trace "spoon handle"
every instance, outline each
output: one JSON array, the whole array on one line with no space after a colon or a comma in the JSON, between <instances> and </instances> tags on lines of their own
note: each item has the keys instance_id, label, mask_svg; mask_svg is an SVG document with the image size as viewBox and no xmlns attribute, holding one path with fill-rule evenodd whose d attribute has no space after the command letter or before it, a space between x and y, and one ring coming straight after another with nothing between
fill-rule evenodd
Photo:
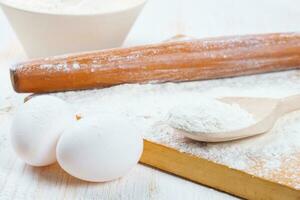
<instances>
[{"instance_id":1,"label":"spoon handle","mask_svg":"<svg viewBox=\"0 0 300 200\"><path fill-rule=\"evenodd\" d=\"M281 111L283 114L286 113L294 111L300 109L300 94L296 94L298 95L294 95L286 97L282 99L281 98L280 105Z\"/></svg>"}]
</instances>

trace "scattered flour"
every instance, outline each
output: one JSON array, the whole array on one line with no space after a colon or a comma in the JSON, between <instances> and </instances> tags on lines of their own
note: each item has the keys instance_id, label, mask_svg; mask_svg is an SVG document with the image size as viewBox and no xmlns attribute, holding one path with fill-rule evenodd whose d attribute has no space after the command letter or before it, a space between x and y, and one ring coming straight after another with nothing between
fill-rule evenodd
<instances>
[{"instance_id":1,"label":"scattered flour","mask_svg":"<svg viewBox=\"0 0 300 200\"><path fill-rule=\"evenodd\" d=\"M203 98L198 101L194 104L190 104L182 106L177 106L171 109L168 115L167 121L171 127L189 132L195 133L196 134L217 133L229 131L236 130L247 127L255 122L253 115L243 109L237 104L229 104L210 98Z\"/></svg>"},{"instance_id":2,"label":"scattered flour","mask_svg":"<svg viewBox=\"0 0 300 200\"><path fill-rule=\"evenodd\" d=\"M139 0L109 0L111 1L103 0L0 0L1 1L7 4L19 8L39 12L51 13L62 14L91 14L105 12L109 12L119 10L136 4Z\"/></svg>"},{"instance_id":3,"label":"scattered flour","mask_svg":"<svg viewBox=\"0 0 300 200\"><path fill-rule=\"evenodd\" d=\"M73 92L58 93L53 95L60 97L73 104L78 113L83 117L90 116L103 117L105 113L117 115L121 115L129 119L134 126L141 132L146 139L154 142L163 144L183 152L202 157L218 163L226 165L232 168L244 170L251 174L256 175L287 184L290 186L300 189L300 163L299 159L300 151L300 112L295 112L287 115L280 119L272 130L265 134L241 140L222 143L207 143L194 141L174 132L167 126L160 127L153 126L158 122L164 120L170 110L176 106L194 104L204 98L216 98L226 96L237 96L268 97L279 98L290 95L300 93L300 72L296 70L291 71L248 76L243 77L181 83L149 84L142 85L136 84L122 85L104 89Z\"/></svg>"}]
</instances>

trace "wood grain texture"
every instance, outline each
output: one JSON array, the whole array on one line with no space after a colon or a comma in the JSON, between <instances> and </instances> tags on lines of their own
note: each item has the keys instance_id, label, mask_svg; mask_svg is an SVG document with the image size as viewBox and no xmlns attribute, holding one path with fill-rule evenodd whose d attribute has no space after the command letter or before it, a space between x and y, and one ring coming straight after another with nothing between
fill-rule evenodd
<instances>
[{"instance_id":1,"label":"wood grain texture","mask_svg":"<svg viewBox=\"0 0 300 200\"><path fill-rule=\"evenodd\" d=\"M172 42L109 50L65 56L61 56L24 62L16 65L11 71L11 78L14 89L18 92L27 92L40 93L58 91L79 90L83 89L100 88L126 83L169 82L167 81L177 82L229 77L284 70L294 69L300 66L300 34L294 33L281 33L277 34L270 34L224 37L186 41Z\"/></svg>"},{"instance_id":2,"label":"wood grain texture","mask_svg":"<svg viewBox=\"0 0 300 200\"><path fill-rule=\"evenodd\" d=\"M286 199L295 200L300 198L300 191L296 189L279 182L275 182L252 175L242 171L230 168L224 165L215 163L214 162L179 151L160 144L154 143L150 141L144 141L144 151L141 160L141 162L157 168L193 181L204 184L217 189L248 199L270 199L277 200Z\"/></svg>"}]
</instances>

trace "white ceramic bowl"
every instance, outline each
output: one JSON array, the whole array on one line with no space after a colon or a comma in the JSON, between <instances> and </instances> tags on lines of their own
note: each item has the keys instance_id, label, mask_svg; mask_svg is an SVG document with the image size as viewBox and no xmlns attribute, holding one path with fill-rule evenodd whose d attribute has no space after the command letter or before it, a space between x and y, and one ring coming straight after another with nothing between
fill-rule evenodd
<instances>
[{"instance_id":1,"label":"white ceramic bowl","mask_svg":"<svg viewBox=\"0 0 300 200\"><path fill-rule=\"evenodd\" d=\"M136 19L145 4L146 0L134 0L135 4L123 8L112 12L105 12L94 14L57 14L40 12L17 8L0 2L3 10L29 58L45 57L55 55L78 52L96 50L117 47L122 44Z\"/></svg>"}]
</instances>

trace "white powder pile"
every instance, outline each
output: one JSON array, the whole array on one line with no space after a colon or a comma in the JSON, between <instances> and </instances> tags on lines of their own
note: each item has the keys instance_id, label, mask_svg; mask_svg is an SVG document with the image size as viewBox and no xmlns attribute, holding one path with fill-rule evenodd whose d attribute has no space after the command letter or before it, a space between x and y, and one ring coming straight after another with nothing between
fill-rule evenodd
<instances>
[{"instance_id":1,"label":"white powder pile","mask_svg":"<svg viewBox=\"0 0 300 200\"><path fill-rule=\"evenodd\" d=\"M138 0L109 0L111 1L103 0L1 0L5 3L21 9L24 9L33 11L49 13L64 14L91 14L105 12L109 12L119 10L136 4Z\"/></svg>"},{"instance_id":2,"label":"white powder pile","mask_svg":"<svg viewBox=\"0 0 300 200\"><path fill-rule=\"evenodd\" d=\"M71 103L83 117L88 116L102 117L107 113L115 115L121 115L130 120L132 124L143 134L144 138L157 143L160 143L178 150L238 169L242 169L253 175L257 175L284 183L296 188L300 188L300 170L299 166L300 142L300 112L295 112L281 118L272 130L265 134L241 140L222 143L206 143L194 141L174 132L169 126L153 126L158 122L164 120L171 108L181 105L194 105L199 99L208 98L217 98L227 96L241 96L281 98L290 95L300 93L300 71L291 71L224 79L181 83L152 84L140 85L136 84L124 85L98 90L92 90L76 92L57 93L55 95Z\"/></svg>"},{"instance_id":3,"label":"white powder pile","mask_svg":"<svg viewBox=\"0 0 300 200\"><path fill-rule=\"evenodd\" d=\"M195 105L191 105L177 106L170 110L167 118L167 122L174 128L197 134L216 133L225 132L229 131L236 130L247 127L255 122L252 114L243 109L237 104L229 104L210 98L203 98L199 99L195 99L196 103Z\"/></svg>"}]
</instances>

